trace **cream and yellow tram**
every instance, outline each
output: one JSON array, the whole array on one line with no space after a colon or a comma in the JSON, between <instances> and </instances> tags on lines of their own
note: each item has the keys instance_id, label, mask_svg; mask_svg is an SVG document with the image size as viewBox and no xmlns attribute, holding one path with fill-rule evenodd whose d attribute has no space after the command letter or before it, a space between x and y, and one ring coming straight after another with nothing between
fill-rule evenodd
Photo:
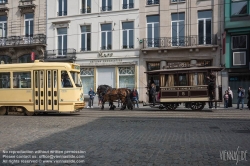
<instances>
[{"instance_id":1,"label":"cream and yellow tram","mask_svg":"<svg viewBox=\"0 0 250 166\"><path fill-rule=\"evenodd\" d=\"M83 94L83 90L80 77L80 66L77 64L69 63L65 63L39 62L37 59L34 63L12 64L0 64L0 115L5 115L12 112L17 112L24 113L27 115L33 115L39 113L69 113L76 112L84 108L85 104Z\"/></svg>"},{"instance_id":2,"label":"cream and yellow tram","mask_svg":"<svg viewBox=\"0 0 250 166\"><path fill-rule=\"evenodd\" d=\"M207 102L211 105L211 102L222 102L222 89L220 75L220 71L224 68L211 66L207 67L202 67L195 67L173 68L168 68L164 69L145 72L151 78L155 76L159 78L159 85L156 89L155 101L155 105L161 109L165 108L168 110L174 110L182 103L184 103L185 107L194 110L202 110ZM152 106L152 100L148 104L144 103L145 106ZM146 88L150 91L151 86L150 85ZM215 78L211 79L211 75Z\"/></svg>"}]
</instances>

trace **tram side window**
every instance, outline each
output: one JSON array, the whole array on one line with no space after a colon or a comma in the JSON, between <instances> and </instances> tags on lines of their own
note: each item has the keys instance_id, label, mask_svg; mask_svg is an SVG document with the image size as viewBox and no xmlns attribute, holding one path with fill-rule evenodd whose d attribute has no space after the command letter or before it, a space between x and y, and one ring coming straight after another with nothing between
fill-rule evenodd
<instances>
[{"instance_id":1,"label":"tram side window","mask_svg":"<svg viewBox=\"0 0 250 166\"><path fill-rule=\"evenodd\" d=\"M13 88L31 88L31 72L13 72Z\"/></svg>"},{"instance_id":2,"label":"tram side window","mask_svg":"<svg viewBox=\"0 0 250 166\"><path fill-rule=\"evenodd\" d=\"M72 83L67 72L68 71L62 71L61 74L61 80L62 78L61 83L62 87L65 88L73 87Z\"/></svg>"},{"instance_id":3,"label":"tram side window","mask_svg":"<svg viewBox=\"0 0 250 166\"><path fill-rule=\"evenodd\" d=\"M10 88L10 73L6 73L8 72L4 73L0 73L0 88Z\"/></svg>"},{"instance_id":4,"label":"tram side window","mask_svg":"<svg viewBox=\"0 0 250 166\"><path fill-rule=\"evenodd\" d=\"M204 73L189 73L189 84L190 86L205 85L205 79L204 81L205 76L204 78Z\"/></svg>"},{"instance_id":5,"label":"tram side window","mask_svg":"<svg viewBox=\"0 0 250 166\"><path fill-rule=\"evenodd\" d=\"M187 75L185 74L179 74L179 86L188 86L187 77Z\"/></svg>"}]
</instances>

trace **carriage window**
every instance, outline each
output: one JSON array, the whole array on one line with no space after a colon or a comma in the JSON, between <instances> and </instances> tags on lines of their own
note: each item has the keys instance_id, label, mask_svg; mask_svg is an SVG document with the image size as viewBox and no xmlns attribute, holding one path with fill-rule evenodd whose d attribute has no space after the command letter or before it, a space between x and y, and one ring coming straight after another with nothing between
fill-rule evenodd
<instances>
[{"instance_id":1,"label":"carriage window","mask_svg":"<svg viewBox=\"0 0 250 166\"><path fill-rule=\"evenodd\" d=\"M10 88L10 73L0 73L0 88Z\"/></svg>"},{"instance_id":2,"label":"carriage window","mask_svg":"<svg viewBox=\"0 0 250 166\"><path fill-rule=\"evenodd\" d=\"M13 75L13 88L31 88L31 72L14 72Z\"/></svg>"},{"instance_id":3,"label":"carriage window","mask_svg":"<svg viewBox=\"0 0 250 166\"><path fill-rule=\"evenodd\" d=\"M61 74L61 80L62 78L61 82L62 80L61 84L62 82L62 87L66 88L73 87L72 83L68 74L67 71L62 71Z\"/></svg>"},{"instance_id":4,"label":"carriage window","mask_svg":"<svg viewBox=\"0 0 250 166\"><path fill-rule=\"evenodd\" d=\"M206 76L205 78L205 73L198 73L197 75L197 79L198 85L206 85L206 78L205 80Z\"/></svg>"},{"instance_id":5,"label":"carriage window","mask_svg":"<svg viewBox=\"0 0 250 166\"><path fill-rule=\"evenodd\" d=\"M187 75L185 74L179 74L179 80L178 78L179 84L179 86L188 86L187 77Z\"/></svg>"}]
</instances>

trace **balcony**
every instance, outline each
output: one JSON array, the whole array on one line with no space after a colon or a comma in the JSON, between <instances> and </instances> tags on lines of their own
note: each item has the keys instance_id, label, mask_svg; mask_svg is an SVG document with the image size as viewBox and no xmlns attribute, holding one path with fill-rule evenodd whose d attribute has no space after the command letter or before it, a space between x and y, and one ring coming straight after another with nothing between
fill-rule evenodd
<instances>
[{"instance_id":1,"label":"balcony","mask_svg":"<svg viewBox=\"0 0 250 166\"><path fill-rule=\"evenodd\" d=\"M89 8L84 8L80 10L82 14L87 13L91 13L91 8L87 7Z\"/></svg>"},{"instance_id":2,"label":"balcony","mask_svg":"<svg viewBox=\"0 0 250 166\"><path fill-rule=\"evenodd\" d=\"M158 48L173 49L181 47L182 48L204 47L215 47L213 46L217 45L217 40L216 35L211 36L207 37L201 36L189 36L174 38L169 37L157 38L147 38L143 39L143 49L150 48Z\"/></svg>"},{"instance_id":3,"label":"balcony","mask_svg":"<svg viewBox=\"0 0 250 166\"><path fill-rule=\"evenodd\" d=\"M61 49L47 50L45 56L45 61L51 61L55 62L60 61L65 61L69 62L69 61L71 62L75 60L76 58L76 50L72 48L67 48L69 49Z\"/></svg>"},{"instance_id":4,"label":"balcony","mask_svg":"<svg viewBox=\"0 0 250 166\"><path fill-rule=\"evenodd\" d=\"M34 12L35 7L35 3L34 5L33 0L20 0L19 2L19 6L18 6L20 10L20 11L22 14L26 12Z\"/></svg>"},{"instance_id":5,"label":"balcony","mask_svg":"<svg viewBox=\"0 0 250 166\"><path fill-rule=\"evenodd\" d=\"M127 4L122 4L122 9L127 9L134 8L134 3L131 3Z\"/></svg>"},{"instance_id":6,"label":"balcony","mask_svg":"<svg viewBox=\"0 0 250 166\"><path fill-rule=\"evenodd\" d=\"M103 12L104 11L112 11L112 6L102 6L100 10Z\"/></svg>"},{"instance_id":7,"label":"balcony","mask_svg":"<svg viewBox=\"0 0 250 166\"><path fill-rule=\"evenodd\" d=\"M39 45L43 44L42 45L46 44L46 35L42 34L34 34L36 35L22 36L17 36L1 37L0 40L0 47L14 47L31 45Z\"/></svg>"},{"instance_id":8,"label":"balcony","mask_svg":"<svg viewBox=\"0 0 250 166\"><path fill-rule=\"evenodd\" d=\"M147 5L152 5L159 4L160 0L147 0Z\"/></svg>"},{"instance_id":9,"label":"balcony","mask_svg":"<svg viewBox=\"0 0 250 166\"><path fill-rule=\"evenodd\" d=\"M9 10L7 6L5 5L9 2L6 0L1 0L3 1L0 0L0 15L6 15L6 14L8 11Z\"/></svg>"}]
</instances>

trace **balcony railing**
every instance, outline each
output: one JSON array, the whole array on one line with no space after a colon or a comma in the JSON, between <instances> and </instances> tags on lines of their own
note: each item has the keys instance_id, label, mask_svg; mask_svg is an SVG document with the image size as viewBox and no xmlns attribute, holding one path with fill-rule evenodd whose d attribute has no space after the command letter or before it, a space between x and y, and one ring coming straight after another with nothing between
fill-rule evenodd
<instances>
[{"instance_id":1,"label":"balcony railing","mask_svg":"<svg viewBox=\"0 0 250 166\"><path fill-rule=\"evenodd\" d=\"M185 2L187 0L171 0L171 4L172 3Z\"/></svg>"},{"instance_id":2,"label":"balcony railing","mask_svg":"<svg viewBox=\"0 0 250 166\"><path fill-rule=\"evenodd\" d=\"M147 38L143 39L143 48L162 47L162 48L173 47L187 47L202 46L217 45L217 41L215 35L214 36L210 37L212 36L191 36L178 37L173 37L153 38Z\"/></svg>"},{"instance_id":3,"label":"balcony railing","mask_svg":"<svg viewBox=\"0 0 250 166\"><path fill-rule=\"evenodd\" d=\"M38 34L34 35L17 36L1 37L0 40L0 47L7 46L16 46L25 45L42 44L46 44L46 35L42 34Z\"/></svg>"},{"instance_id":4,"label":"balcony railing","mask_svg":"<svg viewBox=\"0 0 250 166\"><path fill-rule=\"evenodd\" d=\"M66 49L61 49L47 50L46 53L46 57L45 55L46 59L64 58L75 58L76 56L76 50L72 48L68 48Z\"/></svg>"},{"instance_id":5,"label":"balcony railing","mask_svg":"<svg viewBox=\"0 0 250 166\"><path fill-rule=\"evenodd\" d=\"M83 8L82 10L81 8L81 13L91 13L91 8Z\"/></svg>"},{"instance_id":6,"label":"balcony railing","mask_svg":"<svg viewBox=\"0 0 250 166\"><path fill-rule=\"evenodd\" d=\"M112 49L112 45L107 45L109 46L101 46L101 50L111 50Z\"/></svg>"},{"instance_id":7,"label":"balcony railing","mask_svg":"<svg viewBox=\"0 0 250 166\"><path fill-rule=\"evenodd\" d=\"M147 5L159 4L160 0L147 0Z\"/></svg>"},{"instance_id":8,"label":"balcony railing","mask_svg":"<svg viewBox=\"0 0 250 166\"><path fill-rule=\"evenodd\" d=\"M124 45L123 44L122 49L133 49L134 47L134 45Z\"/></svg>"},{"instance_id":9,"label":"balcony railing","mask_svg":"<svg viewBox=\"0 0 250 166\"><path fill-rule=\"evenodd\" d=\"M128 4L124 4L122 5L122 9L127 9L134 8L134 3L130 3Z\"/></svg>"},{"instance_id":10,"label":"balcony railing","mask_svg":"<svg viewBox=\"0 0 250 166\"><path fill-rule=\"evenodd\" d=\"M33 0L20 0L19 3L19 7L29 6L34 5L33 2Z\"/></svg>"},{"instance_id":11,"label":"balcony railing","mask_svg":"<svg viewBox=\"0 0 250 166\"><path fill-rule=\"evenodd\" d=\"M102 6L101 9L101 11L111 11L112 10L112 6Z\"/></svg>"},{"instance_id":12,"label":"balcony railing","mask_svg":"<svg viewBox=\"0 0 250 166\"><path fill-rule=\"evenodd\" d=\"M58 14L56 15L61 16L66 16L67 15L67 11L61 11L56 13Z\"/></svg>"},{"instance_id":13,"label":"balcony railing","mask_svg":"<svg viewBox=\"0 0 250 166\"><path fill-rule=\"evenodd\" d=\"M0 0L0 5L8 3L8 0Z\"/></svg>"}]
</instances>

